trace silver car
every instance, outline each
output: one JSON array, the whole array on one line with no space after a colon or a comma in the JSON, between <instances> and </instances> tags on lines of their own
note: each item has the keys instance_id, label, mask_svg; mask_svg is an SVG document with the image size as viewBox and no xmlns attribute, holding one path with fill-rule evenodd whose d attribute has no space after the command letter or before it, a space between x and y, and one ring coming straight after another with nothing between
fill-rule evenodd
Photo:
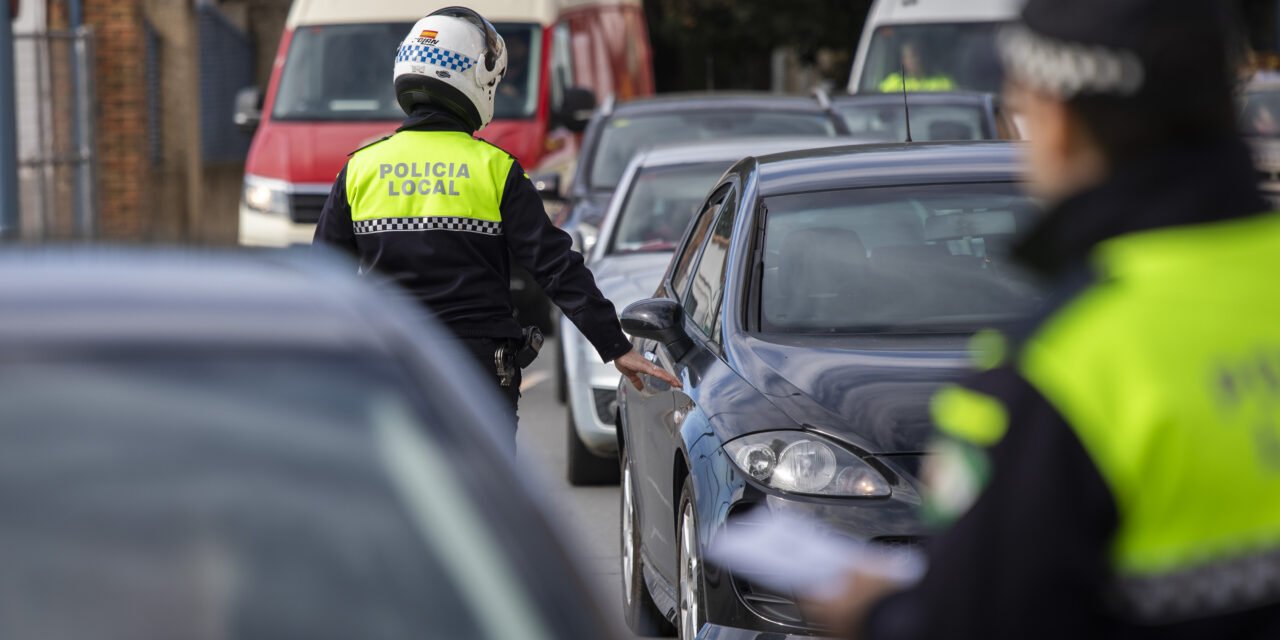
<instances>
[{"instance_id":1,"label":"silver car","mask_svg":"<svg viewBox=\"0 0 1280 640\"><path fill-rule=\"evenodd\" d=\"M601 290L620 310L635 301L651 296L665 272L673 251L684 235L695 208L705 197L708 190L732 164L745 157L821 147L844 146L854 142L847 138L754 138L660 147L638 152L628 166L606 211L599 238L586 258ZM568 410L568 481L575 486L617 482L616 398L620 375L613 365L605 363L571 322L563 321L561 345Z\"/></svg>"}]
</instances>

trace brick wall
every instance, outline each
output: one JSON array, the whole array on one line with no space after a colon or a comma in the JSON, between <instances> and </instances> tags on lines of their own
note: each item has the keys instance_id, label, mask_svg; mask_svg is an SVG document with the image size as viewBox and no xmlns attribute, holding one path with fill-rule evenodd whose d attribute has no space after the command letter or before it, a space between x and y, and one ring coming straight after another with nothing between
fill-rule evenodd
<instances>
[{"instance_id":1,"label":"brick wall","mask_svg":"<svg viewBox=\"0 0 1280 640\"><path fill-rule=\"evenodd\" d=\"M149 165L146 150L146 88L144 80L144 45L141 6L133 0L84 0L85 23L94 26L96 58L94 69L97 92L97 135L100 230L104 238L119 240L143 239L146 226L143 205L148 182ZM65 25L65 6L62 15Z\"/></svg>"},{"instance_id":2,"label":"brick wall","mask_svg":"<svg viewBox=\"0 0 1280 640\"><path fill-rule=\"evenodd\" d=\"M95 33L96 60L94 66L96 89L99 227L104 241L224 244L234 243L243 165L208 167L201 161L198 122L199 84L193 0L83 0L85 22ZM249 32L259 48L259 67L268 71L291 0L220 0L219 5ZM146 74L146 44L144 20L158 33L160 50L160 121L153 124L160 130L161 145L158 162L153 162L148 136L150 128ZM62 29L69 25L67 0L49 0L49 28Z\"/></svg>"}]
</instances>

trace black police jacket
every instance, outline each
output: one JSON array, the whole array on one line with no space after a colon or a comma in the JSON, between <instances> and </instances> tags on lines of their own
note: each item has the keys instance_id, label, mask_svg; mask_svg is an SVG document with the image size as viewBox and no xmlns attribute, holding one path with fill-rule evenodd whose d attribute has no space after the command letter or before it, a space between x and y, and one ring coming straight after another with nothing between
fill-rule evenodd
<instances>
[{"instance_id":1,"label":"black police jacket","mask_svg":"<svg viewBox=\"0 0 1280 640\"><path fill-rule=\"evenodd\" d=\"M1005 436L978 455L985 461L985 487L946 529L926 544L931 568L919 584L879 602L866 621L861 638L873 640L976 639L1116 639L1280 638L1280 603L1247 597L1225 585L1220 591L1228 606L1208 614L1175 614L1160 620L1134 620L1118 605L1109 560L1121 513L1112 491L1072 425L1018 370L1018 344L1032 337L1074 299L1101 282L1089 261L1096 247L1108 239L1157 229L1201 225L1251 216L1265 210L1244 145L1234 143L1215 148L1159 154L1129 167L1103 185L1061 203L1019 247L1020 259L1054 285L1045 309L1010 337L1010 356L1003 365L973 376L962 387L999 401L1008 416Z\"/></svg>"},{"instance_id":2,"label":"black police jacket","mask_svg":"<svg viewBox=\"0 0 1280 640\"><path fill-rule=\"evenodd\" d=\"M571 238L551 223L536 191L520 164L513 161L500 202L501 232L493 234L469 233L436 228L358 234L347 192L349 161L337 178L317 224L313 244L334 246L358 258L362 274L374 273L397 283L424 304L458 336L501 339L521 337L521 327L514 317L509 285L512 258L525 268L607 362L628 353L631 347L619 324L615 306L602 295L579 253L571 249ZM472 133L461 121L446 112L422 109L406 120L396 132L415 131ZM447 158L431 157L433 161L448 162Z\"/></svg>"}]
</instances>

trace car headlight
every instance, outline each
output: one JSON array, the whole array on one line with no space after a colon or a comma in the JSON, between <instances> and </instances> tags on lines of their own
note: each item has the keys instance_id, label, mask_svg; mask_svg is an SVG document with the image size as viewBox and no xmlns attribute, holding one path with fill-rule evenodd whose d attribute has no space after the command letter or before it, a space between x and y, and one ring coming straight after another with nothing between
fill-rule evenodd
<instances>
[{"instance_id":1,"label":"car headlight","mask_svg":"<svg viewBox=\"0 0 1280 640\"><path fill-rule=\"evenodd\" d=\"M282 185L274 181L266 180L250 176L246 176L242 195L243 201L248 208L259 212L285 216L290 216L289 195Z\"/></svg>"},{"instance_id":2,"label":"car headlight","mask_svg":"<svg viewBox=\"0 0 1280 640\"><path fill-rule=\"evenodd\" d=\"M846 448L829 439L810 432L798 431L774 431L744 436L725 444L724 448L739 469L756 480L772 488L793 493L812 495L856 497L885 497L891 494L889 483L880 472Z\"/></svg>"}]
</instances>

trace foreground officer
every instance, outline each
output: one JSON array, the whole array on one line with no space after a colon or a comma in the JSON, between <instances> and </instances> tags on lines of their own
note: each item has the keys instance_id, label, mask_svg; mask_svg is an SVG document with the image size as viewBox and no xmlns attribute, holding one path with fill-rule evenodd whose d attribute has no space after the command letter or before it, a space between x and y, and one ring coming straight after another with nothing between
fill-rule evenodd
<instances>
[{"instance_id":1,"label":"foreground officer","mask_svg":"<svg viewBox=\"0 0 1280 640\"><path fill-rule=\"evenodd\" d=\"M395 134L354 153L336 180L317 227L314 242L338 247L358 257L362 273L376 272L397 282L420 300L457 335L508 398L513 414L519 398L520 377L516 359L523 346L522 329L514 318L509 289L512 256L531 273L606 362L610 361L639 388L642 372L678 386L675 379L634 352L617 319L615 308L599 291L568 236L551 224L534 187L514 157L472 135L492 120L496 88L507 68L505 42L488 21L469 9L452 7L437 11L417 23L398 51L395 66L395 89L400 104L409 117Z\"/></svg>"},{"instance_id":2,"label":"foreground officer","mask_svg":"<svg viewBox=\"0 0 1280 640\"><path fill-rule=\"evenodd\" d=\"M1029 0L1021 22L1001 37L1012 99L1027 124L1029 185L1052 206L1046 221L1020 246L1022 259L1056 285L1051 308L1010 342L1004 362L935 398L935 418L945 438L926 473L935 511L952 524L930 544L930 571L920 584L880 600L891 588L866 576L854 576L846 598L824 612L865 639L932 638L1280 638L1280 214L1264 213L1249 155L1235 130L1224 1L1202 0Z\"/></svg>"}]
</instances>

